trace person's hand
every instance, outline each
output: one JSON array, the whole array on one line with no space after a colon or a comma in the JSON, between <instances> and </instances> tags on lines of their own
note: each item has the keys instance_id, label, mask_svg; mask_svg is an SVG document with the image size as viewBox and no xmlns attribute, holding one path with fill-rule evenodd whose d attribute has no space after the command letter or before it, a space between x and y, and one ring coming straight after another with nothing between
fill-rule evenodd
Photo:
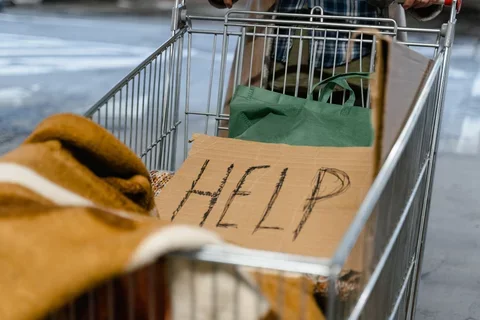
<instances>
[{"instance_id":1,"label":"person's hand","mask_svg":"<svg viewBox=\"0 0 480 320\"><path fill-rule=\"evenodd\" d=\"M405 9L416 8L422 8L430 6L436 3L438 1L434 0L405 0L403 4L403 6ZM225 2L227 1L229 0L225 0Z\"/></svg>"},{"instance_id":2,"label":"person's hand","mask_svg":"<svg viewBox=\"0 0 480 320\"><path fill-rule=\"evenodd\" d=\"M224 3L227 8L232 8L233 5L232 0L224 0Z\"/></svg>"}]
</instances>

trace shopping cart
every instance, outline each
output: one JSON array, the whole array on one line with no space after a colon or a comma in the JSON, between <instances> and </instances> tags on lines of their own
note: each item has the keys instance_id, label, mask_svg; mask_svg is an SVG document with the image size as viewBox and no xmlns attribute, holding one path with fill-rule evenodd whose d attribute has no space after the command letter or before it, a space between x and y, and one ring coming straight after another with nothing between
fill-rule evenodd
<instances>
[{"instance_id":1,"label":"shopping cart","mask_svg":"<svg viewBox=\"0 0 480 320\"><path fill-rule=\"evenodd\" d=\"M322 259L218 246L208 246L196 252L174 256L179 259L190 259L194 270L196 260L275 271L285 277L293 273L307 274L314 277L326 290L319 292L318 301L330 319L411 319L414 315L415 305L428 219L440 124L447 80L448 68L455 27L457 1L454 0L449 20L439 29L400 28L392 19L360 18L323 16L321 8L314 8L311 13L297 14L263 13L233 10L220 18L189 15L184 2L177 0L173 10L172 37L129 74L85 114L109 130L140 156L148 168L175 171L186 157L192 132L221 136L227 129L228 114L224 113L224 107L232 88L243 82L272 89L293 81L295 88L292 94L297 95L302 84L310 87L329 68L315 65L311 61L321 61L321 54L317 49L320 42L333 41L339 46L352 41L361 46L370 46L372 52L358 67L364 71L374 71L375 37L362 32L354 38L354 30L358 28L378 30L381 34L393 37L407 31L410 41L404 43L435 60L423 87L415 102L411 114L332 259ZM296 69L293 80L276 75L276 59L270 59L281 38L298 43L288 54L298 57L297 66L301 65L303 55L308 54L310 63L307 70ZM358 243L368 241L373 253L367 271L351 282L342 270L353 247ZM373 241L360 235L369 228L375 228L376 232ZM272 68L259 67L260 74L255 75L254 64L260 60L262 64L275 64ZM261 47L262 57L256 54ZM368 107L369 102L366 98L364 107ZM348 63L343 71L349 71Z\"/></svg>"}]
</instances>

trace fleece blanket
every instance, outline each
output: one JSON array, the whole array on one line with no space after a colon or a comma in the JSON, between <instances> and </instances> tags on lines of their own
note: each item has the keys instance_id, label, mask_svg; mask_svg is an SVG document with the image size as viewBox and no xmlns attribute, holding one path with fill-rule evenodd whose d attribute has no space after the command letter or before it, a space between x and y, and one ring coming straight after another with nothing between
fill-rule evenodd
<instances>
[{"instance_id":1,"label":"fleece blanket","mask_svg":"<svg viewBox=\"0 0 480 320\"><path fill-rule=\"evenodd\" d=\"M0 320L49 319L249 319L325 319L312 294L314 287L301 275L284 275L184 259L167 253L197 249L206 244L220 245L222 241L213 233L196 227L174 226L157 218L153 199L152 180L156 190L165 185L171 177L170 173L151 177L138 157L104 129L85 118L70 114L61 114L49 118L40 124L21 146L0 158L0 296Z\"/></svg>"},{"instance_id":2,"label":"fleece blanket","mask_svg":"<svg viewBox=\"0 0 480 320\"><path fill-rule=\"evenodd\" d=\"M230 267L219 265L214 268L208 263L198 263L195 273L191 272L192 262L184 259L161 258L173 251L197 249L206 244L221 244L221 240L215 234L195 227L173 226L156 218L149 173L139 159L112 135L86 118L69 114L61 114L46 119L21 146L0 158L0 320L42 319L54 315L69 315L68 319L114 319L151 319L152 311L155 319L188 319L193 311L199 319L275 319L276 315L254 281L254 276ZM214 308L213 290L221 308ZM215 289L210 285L215 279L219 282ZM141 292L141 288L149 288L151 294ZM147 279L146 272L154 274Z\"/></svg>"}]
</instances>

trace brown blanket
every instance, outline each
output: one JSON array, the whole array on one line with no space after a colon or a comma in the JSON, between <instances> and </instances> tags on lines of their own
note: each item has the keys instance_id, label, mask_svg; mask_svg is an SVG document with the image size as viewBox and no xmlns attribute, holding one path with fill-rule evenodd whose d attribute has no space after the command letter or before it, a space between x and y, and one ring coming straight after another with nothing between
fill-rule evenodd
<instances>
[{"instance_id":1,"label":"brown blanket","mask_svg":"<svg viewBox=\"0 0 480 320\"><path fill-rule=\"evenodd\" d=\"M156 218L150 175L138 158L112 135L86 118L66 113L46 119L20 147L0 158L0 320L49 319L190 319L194 314L196 319L260 319L269 320L301 318L315 320L325 319L312 297L313 287L304 285L305 277L301 276L282 278L279 275L196 261L164 255L172 251L197 249L206 244L221 244L221 240L212 233L201 228L185 226L173 226ZM168 181L168 176L157 176L157 186Z\"/></svg>"},{"instance_id":2,"label":"brown blanket","mask_svg":"<svg viewBox=\"0 0 480 320\"><path fill-rule=\"evenodd\" d=\"M199 319L231 319L235 314L232 310L238 308L240 319L260 319L272 314L267 303L250 277L231 267L217 266L214 274L211 264L204 263L195 274L188 273L191 261L176 259L161 260L154 275L158 281L147 280L142 270L169 252L186 249L195 249L205 244L220 244L221 240L211 232L187 226L171 226L151 216L155 214L149 173L138 158L108 132L87 119L75 115L65 114L51 117L43 122L20 147L0 158L0 320L42 319L66 305L78 307L73 315L92 314L98 319L109 319L107 301L101 298L104 287L112 278L117 285L112 296L118 299L112 311L116 311L115 320L131 306L126 299L123 304L119 298L128 296L124 286L128 283L128 274L134 272L142 281L136 281L138 289L154 286L159 298L155 311L156 319L186 319L190 310L195 310ZM145 292L134 292L135 307L127 313L135 319L147 319L148 306L142 302L149 301ZM221 309L210 308L213 304L211 284L214 278L220 280L216 290L223 304ZM193 284L199 288L191 300L185 299ZM94 308L87 309L82 303L85 299L98 303ZM73 299L77 302L68 304Z\"/></svg>"}]
</instances>

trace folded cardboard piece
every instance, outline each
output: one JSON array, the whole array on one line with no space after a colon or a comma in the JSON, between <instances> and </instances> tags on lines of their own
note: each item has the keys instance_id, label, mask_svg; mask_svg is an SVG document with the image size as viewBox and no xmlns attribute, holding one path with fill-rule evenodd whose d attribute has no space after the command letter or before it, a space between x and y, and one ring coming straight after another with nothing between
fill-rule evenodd
<instances>
[{"instance_id":1,"label":"folded cardboard piece","mask_svg":"<svg viewBox=\"0 0 480 320\"><path fill-rule=\"evenodd\" d=\"M349 226L383 162L399 134L409 114L430 64L430 60L411 50L388 39L378 39L377 44L376 74L372 83L372 113L375 132L375 141L373 147L304 147L259 143L199 135L195 135L193 145L188 157L178 172L156 199L156 203L161 219L177 223L198 225L215 231L228 241L249 248L328 258L333 255ZM369 255L365 251L365 244L360 240L353 249L345 267L362 271Z\"/></svg>"},{"instance_id":2,"label":"folded cardboard piece","mask_svg":"<svg viewBox=\"0 0 480 320\"><path fill-rule=\"evenodd\" d=\"M408 118L416 100L424 85L424 82L433 64L432 60L404 45L399 44L395 42L390 38L381 38L377 44L377 50L375 80L372 86L372 106L377 122L376 131L379 155L378 158L380 166L385 160L399 135Z\"/></svg>"}]
</instances>

